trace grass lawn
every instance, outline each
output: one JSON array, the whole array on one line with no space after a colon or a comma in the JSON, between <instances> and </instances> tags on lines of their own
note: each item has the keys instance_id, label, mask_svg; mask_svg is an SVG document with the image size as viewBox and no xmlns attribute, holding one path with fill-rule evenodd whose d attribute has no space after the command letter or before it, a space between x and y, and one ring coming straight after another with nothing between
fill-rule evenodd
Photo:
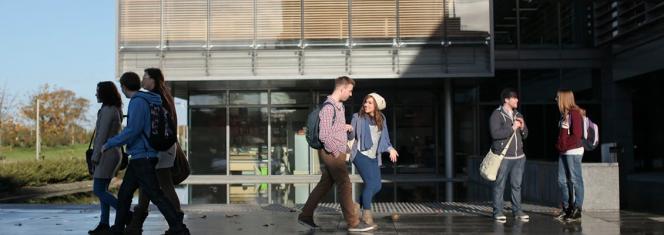
<instances>
[{"instance_id":1,"label":"grass lawn","mask_svg":"<svg viewBox=\"0 0 664 235\"><path fill-rule=\"evenodd\" d=\"M69 146L47 147L42 147L41 151L42 159L74 158L84 159L85 153L87 149L88 145L86 144L75 144ZM35 148L15 147L11 149L3 145L0 149L0 158L6 160L14 161L23 160L35 160Z\"/></svg>"}]
</instances>

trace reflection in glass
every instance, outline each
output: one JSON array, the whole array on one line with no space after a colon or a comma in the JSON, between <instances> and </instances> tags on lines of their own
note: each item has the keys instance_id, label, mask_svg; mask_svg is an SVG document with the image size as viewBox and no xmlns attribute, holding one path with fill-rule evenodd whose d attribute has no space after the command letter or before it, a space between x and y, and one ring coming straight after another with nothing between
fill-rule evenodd
<instances>
[{"instance_id":1,"label":"reflection in glass","mask_svg":"<svg viewBox=\"0 0 664 235\"><path fill-rule=\"evenodd\" d=\"M311 104L312 100L312 96L311 93L307 92L278 92L274 91L276 92L271 92L271 104L273 105L278 104L276 105L295 104L303 104L307 105Z\"/></svg>"},{"instance_id":2,"label":"reflection in glass","mask_svg":"<svg viewBox=\"0 0 664 235\"><path fill-rule=\"evenodd\" d=\"M458 0L454 1L451 1L451 6L447 6L452 8L451 16L448 15L447 21L447 27L446 31L448 38L453 41L474 42L484 42L489 35L491 29L490 22L491 10L489 1L465 0Z\"/></svg>"},{"instance_id":3,"label":"reflection in glass","mask_svg":"<svg viewBox=\"0 0 664 235\"><path fill-rule=\"evenodd\" d=\"M520 1L520 26L521 44L526 46L547 47L556 47L559 43L559 1L541 0L533 0L529 1Z\"/></svg>"},{"instance_id":4,"label":"reflection in glass","mask_svg":"<svg viewBox=\"0 0 664 235\"><path fill-rule=\"evenodd\" d=\"M400 154L397 169L397 174L409 174L434 173L435 169L435 147L433 113L433 108L430 106L414 106L410 107L396 107L397 133L397 148Z\"/></svg>"},{"instance_id":5,"label":"reflection in glass","mask_svg":"<svg viewBox=\"0 0 664 235\"><path fill-rule=\"evenodd\" d=\"M266 104L268 103L268 99L267 92L242 91L234 91L230 93L230 104L233 105L249 105Z\"/></svg>"},{"instance_id":6,"label":"reflection in glass","mask_svg":"<svg viewBox=\"0 0 664 235\"><path fill-rule=\"evenodd\" d=\"M267 136L267 121L268 119L267 108L229 108L230 120L229 124L230 128L230 135L229 168L230 174L235 175L268 175Z\"/></svg>"},{"instance_id":7,"label":"reflection in glass","mask_svg":"<svg viewBox=\"0 0 664 235\"><path fill-rule=\"evenodd\" d=\"M273 108L271 112L271 131L272 137L271 141L272 167L272 175L305 175L309 174L310 164L313 160L317 161L319 160L310 158L310 151L313 152L309 147L305 137L305 133L306 121L309 110L308 108Z\"/></svg>"},{"instance_id":8,"label":"reflection in glass","mask_svg":"<svg viewBox=\"0 0 664 235\"><path fill-rule=\"evenodd\" d=\"M294 206L298 204L304 204L309 197L310 189L314 189L308 184L287 184L272 184L271 191L271 204L278 204L288 206Z\"/></svg>"},{"instance_id":9,"label":"reflection in glass","mask_svg":"<svg viewBox=\"0 0 664 235\"><path fill-rule=\"evenodd\" d=\"M218 92L220 93L210 94L194 94L190 95L189 100L189 105L195 106L196 105L226 105L226 93L224 92Z\"/></svg>"},{"instance_id":10,"label":"reflection in glass","mask_svg":"<svg viewBox=\"0 0 664 235\"><path fill-rule=\"evenodd\" d=\"M251 184L187 185L185 189L190 191L190 200L188 204L252 204L256 205L275 204L291 207L298 207L304 204L308 198L310 192L317 185L313 183L302 183L298 184L286 183L269 184L265 183ZM491 187L481 184L466 182L401 182L399 183L383 183L380 192L374 196L374 203L407 202L416 202L420 203L427 202L445 201L446 194L453 195L452 201L459 202L474 202L491 200ZM339 203L339 196L334 187L322 198L321 203ZM363 187L363 183L354 183L354 200L358 198Z\"/></svg>"},{"instance_id":11,"label":"reflection in glass","mask_svg":"<svg viewBox=\"0 0 664 235\"><path fill-rule=\"evenodd\" d=\"M192 174L204 175L208 174L225 175L227 166L226 157L226 108L194 108L190 110L191 113L190 118L191 124L189 134L189 157L191 166Z\"/></svg>"},{"instance_id":12,"label":"reflection in glass","mask_svg":"<svg viewBox=\"0 0 664 235\"><path fill-rule=\"evenodd\" d=\"M227 204L227 185L223 184L217 185L190 185L191 195L190 204Z\"/></svg>"},{"instance_id":13,"label":"reflection in glass","mask_svg":"<svg viewBox=\"0 0 664 235\"><path fill-rule=\"evenodd\" d=\"M253 205L267 204L268 200L268 183L263 183L261 184L231 184L229 187L229 194L230 204L255 204Z\"/></svg>"},{"instance_id":14,"label":"reflection in glass","mask_svg":"<svg viewBox=\"0 0 664 235\"><path fill-rule=\"evenodd\" d=\"M506 0L508 1L503 1L499 4L494 4L493 14L494 18L494 35L496 47L511 48L515 48L517 44L517 31L516 8L516 0Z\"/></svg>"},{"instance_id":15,"label":"reflection in glass","mask_svg":"<svg viewBox=\"0 0 664 235\"><path fill-rule=\"evenodd\" d=\"M526 104L535 103L539 104L548 103L553 103L555 102L554 98L557 90L560 86L560 70L556 69L551 69L547 70L521 70L521 80L520 103L528 103Z\"/></svg>"}]
</instances>

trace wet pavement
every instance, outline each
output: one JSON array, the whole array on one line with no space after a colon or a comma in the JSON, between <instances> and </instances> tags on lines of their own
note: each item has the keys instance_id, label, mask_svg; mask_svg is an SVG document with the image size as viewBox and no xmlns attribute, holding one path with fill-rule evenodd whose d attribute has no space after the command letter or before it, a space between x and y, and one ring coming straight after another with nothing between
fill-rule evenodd
<instances>
[{"instance_id":1,"label":"wet pavement","mask_svg":"<svg viewBox=\"0 0 664 235\"><path fill-rule=\"evenodd\" d=\"M552 218L556 209L529 205L523 207L531 217L529 222L516 221L508 216L507 224L495 223L489 216L489 205L485 203L388 203L377 205L376 221L379 227L375 232L362 234L603 234L664 234L664 215L658 215L623 211L619 212L594 212L584 213L582 222L562 223ZM330 234L346 234L346 225L338 210L338 204L324 204L320 206L315 219L322 229L317 231L310 231L297 223L296 219L299 209L275 204L262 206L254 205L188 205L183 207L186 213L185 222L193 234ZM98 205L56 205L0 204L0 234L84 234L97 225L99 218ZM167 223L154 207L144 226L144 234L162 234L167 228ZM400 218L393 220L390 212L397 212ZM423 214L423 208L429 208ZM110 218L114 218L113 211Z\"/></svg>"}]
</instances>

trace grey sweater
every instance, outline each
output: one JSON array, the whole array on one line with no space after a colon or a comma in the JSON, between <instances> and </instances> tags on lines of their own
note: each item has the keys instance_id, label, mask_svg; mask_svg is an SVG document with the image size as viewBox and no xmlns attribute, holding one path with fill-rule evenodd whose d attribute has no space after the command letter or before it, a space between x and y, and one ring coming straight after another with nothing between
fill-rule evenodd
<instances>
[{"instance_id":1,"label":"grey sweater","mask_svg":"<svg viewBox=\"0 0 664 235\"><path fill-rule=\"evenodd\" d=\"M513 111L513 115L511 116L500 106L491 114L489 124L490 132L493 142L492 141L491 151L496 154L500 154L514 132L512 128L513 120L517 117L523 118L522 114L515 110ZM510 144L505 156L506 159L516 159L525 157L523 149L523 139L526 139L528 135L528 129L526 125L524 125L523 129L517 129L515 137Z\"/></svg>"},{"instance_id":2,"label":"grey sweater","mask_svg":"<svg viewBox=\"0 0 664 235\"><path fill-rule=\"evenodd\" d=\"M116 135L120 132L122 116L121 111L115 107L109 106L102 106L98 112L96 124L96 130L93 145L93 152L92 159L98 163L95 167L93 178L109 179L115 176L116 171L119 166L121 157L121 149L118 147L110 149L102 153L102 146L106 143L107 139Z\"/></svg>"}]
</instances>

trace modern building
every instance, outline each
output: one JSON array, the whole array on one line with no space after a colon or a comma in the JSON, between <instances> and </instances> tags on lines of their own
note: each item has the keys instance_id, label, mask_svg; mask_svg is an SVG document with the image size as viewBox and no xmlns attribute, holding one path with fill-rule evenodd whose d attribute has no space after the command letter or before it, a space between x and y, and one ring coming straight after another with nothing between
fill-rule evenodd
<instances>
[{"instance_id":1,"label":"modern building","mask_svg":"<svg viewBox=\"0 0 664 235\"><path fill-rule=\"evenodd\" d=\"M579 102L600 126L601 143L615 143L621 168L621 183L625 185L636 176L650 177L664 170L664 157L655 148L664 138L659 120L664 108L651 102L662 100L656 89L664 87L657 76L664 74L663 4L659 1L521 0L495 1L483 0L118 0L117 74L127 71L141 72L146 67L161 67L176 96L187 101L188 121L185 138L193 175L185 189L188 203L302 203L318 179L319 167L316 153L308 148L303 134L308 112L331 92L334 77L347 74L358 82L352 100L346 103L347 116L358 111L364 95L375 91L385 96L389 107L384 111L393 143L400 152L399 163L382 166L385 182L378 201L410 201L467 200L467 159L484 155L489 145L488 116L498 106L500 89L507 87L517 88L521 94L521 110L531 131L525 146L529 160L557 161L555 143L559 116L554 99L556 90L561 87L573 88ZM611 155L611 151L586 153L585 162L599 162ZM353 181L362 183L358 176L352 176ZM332 192L328 201L335 200Z\"/></svg>"}]
</instances>

